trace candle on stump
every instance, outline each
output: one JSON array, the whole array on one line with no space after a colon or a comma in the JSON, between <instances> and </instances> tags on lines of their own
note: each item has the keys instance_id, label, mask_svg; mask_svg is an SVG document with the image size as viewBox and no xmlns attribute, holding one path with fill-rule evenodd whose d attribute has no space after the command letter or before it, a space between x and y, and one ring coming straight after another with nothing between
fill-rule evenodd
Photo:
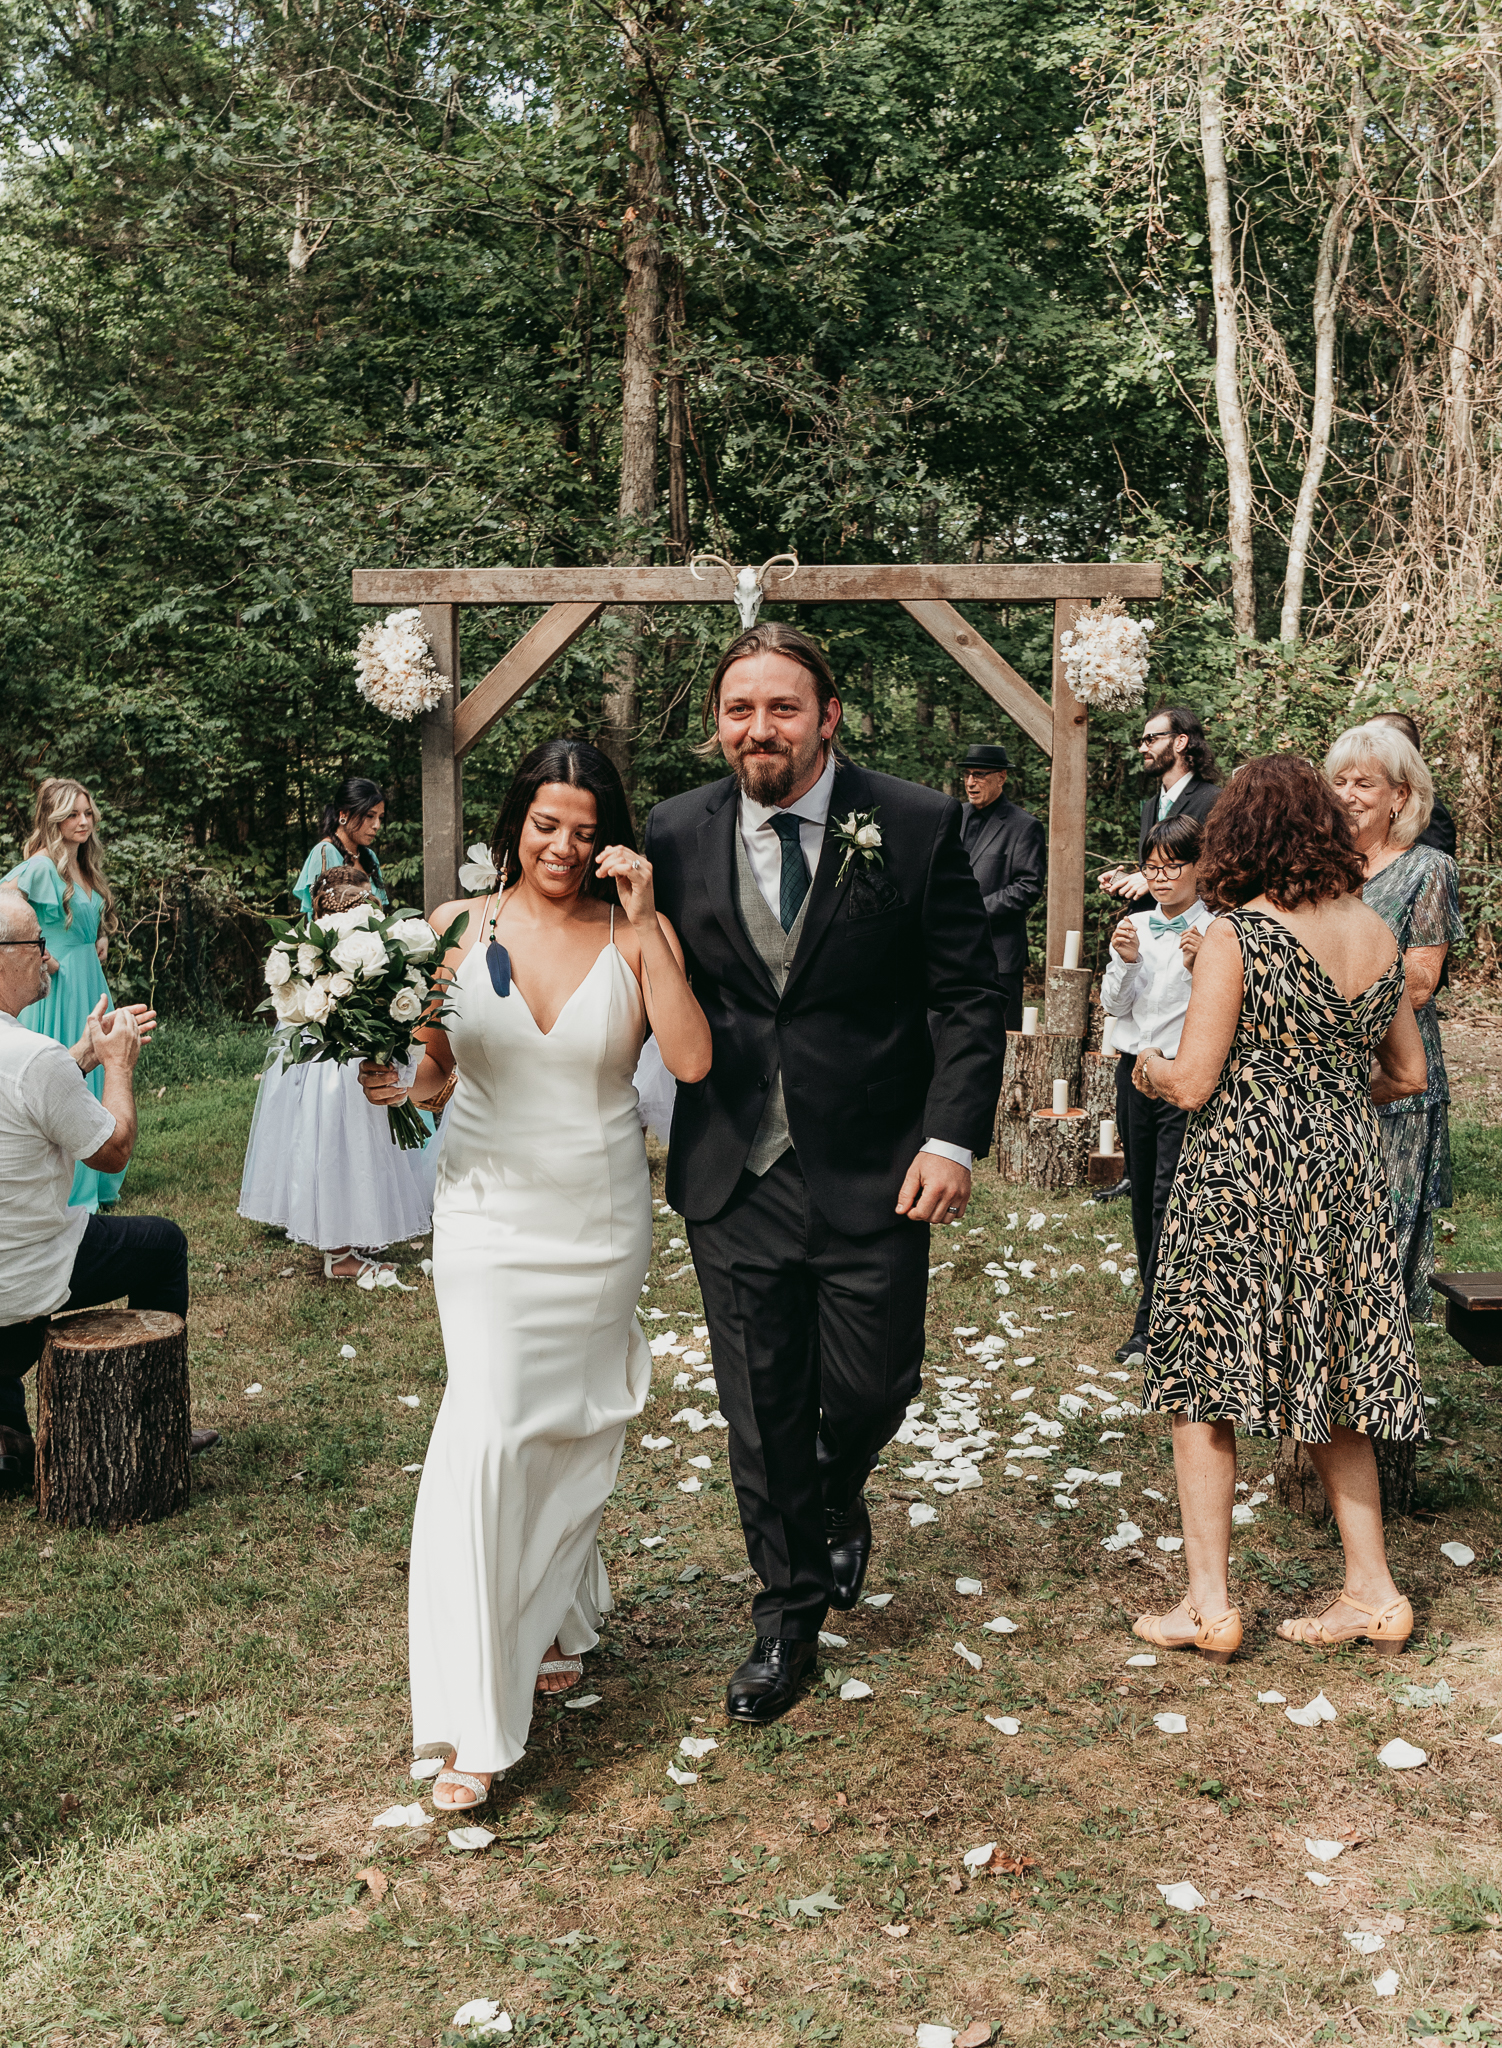
<instances>
[{"instance_id":1,"label":"candle on stump","mask_svg":"<svg viewBox=\"0 0 1502 2048\"><path fill-rule=\"evenodd\" d=\"M1115 1037L1117 1022L1116 1018L1108 1016L1104 1022L1101 1046L1102 1055L1107 1055L1115 1052Z\"/></svg>"},{"instance_id":2,"label":"candle on stump","mask_svg":"<svg viewBox=\"0 0 1502 2048\"><path fill-rule=\"evenodd\" d=\"M1024 1007L1022 1014L1022 1035L1037 1036L1038 1028L1039 1009L1035 1007Z\"/></svg>"},{"instance_id":3,"label":"candle on stump","mask_svg":"<svg viewBox=\"0 0 1502 2048\"><path fill-rule=\"evenodd\" d=\"M1053 1114L1062 1115L1067 1113L1069 1106L1069 1084L1067 1079L1056 1079L1053 1083Z\"/></svg>"},{"instance_id":4,"label":"candle on stump","mask_svg":"<svg viewBox=\"0 0 1502 2048\"><path fill-rule=\"evenodd\" d=\"M1102 1117L1099 1129L1099 1149L1102 1154L1114 1154L1116 1149L1116 1129L1115 1120Z\"/></svg>"},{"instance_id":5,"label":"candle on stump","mask_svg":"<svg viewBox=\"0 0 1502 2048\"><path fill-rule=\"evenodd\" d=\"M1081 936L1080 931L1066 931L1062 966L1066 970L1077 970L1080 964Z\"/></svg>"}]
</instances>

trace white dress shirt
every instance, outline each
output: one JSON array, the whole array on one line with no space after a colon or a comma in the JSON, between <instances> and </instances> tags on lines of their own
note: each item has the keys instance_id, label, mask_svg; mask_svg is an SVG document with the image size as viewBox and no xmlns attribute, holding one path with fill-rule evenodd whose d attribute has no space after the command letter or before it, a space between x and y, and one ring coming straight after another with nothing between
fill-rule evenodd
<instances>
[{"instance_id":1,"label":"white dress shirt","mask_svg":"<svg viewBox=\"0 0 1502 2048\"><path fill-rule=\"evenodd\" d=\"M114 1134L117 1120L91 1092L68 1048L22 1025L14 1015L0 1011L0 1327L51 1313L66 1302L74 1259L89 1218L87 1210L67 1205L77 1162L97 1152Z\"/></svg>"},{"instance_id":2,"label":"white dress shirt","mask_svg":"<svg viewBox=\"0 0 1502 2048\"><path fill-rule=\"evenodd\" d=\"M782 842L769 822L782 809L800 819L799 840L812 878L816 875L825 838L837 762L831 747L822 772L814 785L793 803L780 807L765 805L742 791L739 796L739 828L743 845L762 896L773 914L780 918L782 855ZM921 1149L972 1168L973 1152L945 1141L926 1139Z\"/></svg>"},{"instance_id":3,"label":"white dress shirt","mask_svg":"<svg viewBox=\"0 0 1502 2048\"><path fill-rule=\"evenodd\" d=\"M1157 810L1158 823L1165 821L1172 809L1182 785L1191 777L1192 771L1186 767L1171 783L1166 780L1161 784Z\"/></svg>"},{"instance_id":4,"label":"white dress shirt","mask_svg":"<svg viewBox=\"0 0 1502 2048\"><path fill-rule=\"evenodd\" d=\"M1103 979L1101 998L1104 1013L1119 1020L1115 1038L1116 1051L1131 1054L1156 1045L1169 1057L1176 1055L1192 988L1191 975L1184 962L1180 942L1183 934L1166 932L1154 938L1149 929L1149 917L1164 915L1155 904L1151 911L1134 912L1129 919L1139 938L1139 959L1128 963L1113 949ZM1185 913L1187 930L1205 931L1214 918L1198 898Z\"/></svg>"}]
</instances>

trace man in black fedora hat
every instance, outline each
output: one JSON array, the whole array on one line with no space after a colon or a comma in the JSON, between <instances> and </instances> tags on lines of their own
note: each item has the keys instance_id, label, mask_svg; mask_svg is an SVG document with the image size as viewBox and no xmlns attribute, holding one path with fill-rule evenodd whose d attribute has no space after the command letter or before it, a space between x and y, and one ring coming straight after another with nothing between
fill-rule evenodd
<instances>
[{"instance_id":1,"label":"man in black fedora hat","mask_svg":"<svg viewBox=\"0 0 1502 2048\"><path fill-rule=\"evenodd\" d=\"M1010 762L1004 746L982 743L969 746L961 762L966 802L962 812L962 840L982 895L996 957L998 977L1005 997L1007 1029L1021 1029L1023 984L1027 960L1026 915L1045 890L1047 851L1045 829L1038 820L1004 797Z\"/></svg>"}]
</instances>

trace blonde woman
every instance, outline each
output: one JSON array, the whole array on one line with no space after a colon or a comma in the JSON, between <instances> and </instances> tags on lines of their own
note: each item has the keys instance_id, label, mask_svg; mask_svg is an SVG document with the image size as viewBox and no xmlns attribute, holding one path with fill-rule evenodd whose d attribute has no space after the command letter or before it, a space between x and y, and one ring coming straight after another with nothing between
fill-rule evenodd
<instances>
[{"instance_id":1,"label":"blonde woman","mask_svg":"<svg viewBox=\"0 0 1502 2048\"><path fill-rule=\"evenodd\" d=\"M1343 732L1326 757L1323 773L1348 817L1366 877L1361 900L1391 928L1403 957L1407 989L1426 1054L1428 1079L1425 1091L1378 1107L1384 1165L1392 1197L1410 1319L1415 1324L1432 1319L1433 1211L1451 1206L1453 1195L1448 1117L1449 1092L1434 998L1450 947L1463 937L1455 860L1418 840L1429 824L1434 804L1433 782L1421 755L1406 735L1384 719Z\"/></svg>"},{"instance_id":2,"label":"blonde woman","mask_svg":"<svg viewBox=\"0 0 1502 2048\"><path fill-rule=\"evenodd\" d=\"M112 892L106 878L97 834L98 813L90 794L76 779L48 778L38 789L31 832L25 844L23 861L0 880L0 886L23 893L36 915L49 952L59 965L47 995L20 1014L23 1026L71 1046L83 1039L91 1012L113 1009L103 971L108 952L108 934L116 928ZM125 1173L102 1172L78 1162L68 1203L93 1213L116 1200ZM87 1077L92 1092L102 1099L103 1069L97 1066Z\"/></svg>"}]
</instances>

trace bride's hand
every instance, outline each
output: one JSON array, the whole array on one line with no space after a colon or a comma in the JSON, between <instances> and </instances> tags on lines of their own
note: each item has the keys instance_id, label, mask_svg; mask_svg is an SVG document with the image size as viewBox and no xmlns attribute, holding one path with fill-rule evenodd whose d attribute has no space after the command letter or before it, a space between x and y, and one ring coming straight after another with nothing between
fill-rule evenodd
<instances>
[{"instance_id":1,"label":"bride's hand","mask_svg":"<svg viewBox=\"0 0 1502 2048\"><path fill-rule=\"evenodd\" d=\"M633 927L649 923L656 916L651 863L627 846L609 846L597 856L597 874L600 879L613 879L616 883L623 912Z\"/></svg>"},{"instance_id":2,"label":"bride's hand","mask_svg":"<svg viewBox=\"0 0 1502 2048\"><path fill-rule=\"evenodd\" d=\"M378 1106L397 1106L407 1100L409 1091L400 1081L396 1068L391 1065L380 1065L367 1061L362 1061L358 1070L359 1082L369 1101Z\"/></svg>"}]
</instances>

